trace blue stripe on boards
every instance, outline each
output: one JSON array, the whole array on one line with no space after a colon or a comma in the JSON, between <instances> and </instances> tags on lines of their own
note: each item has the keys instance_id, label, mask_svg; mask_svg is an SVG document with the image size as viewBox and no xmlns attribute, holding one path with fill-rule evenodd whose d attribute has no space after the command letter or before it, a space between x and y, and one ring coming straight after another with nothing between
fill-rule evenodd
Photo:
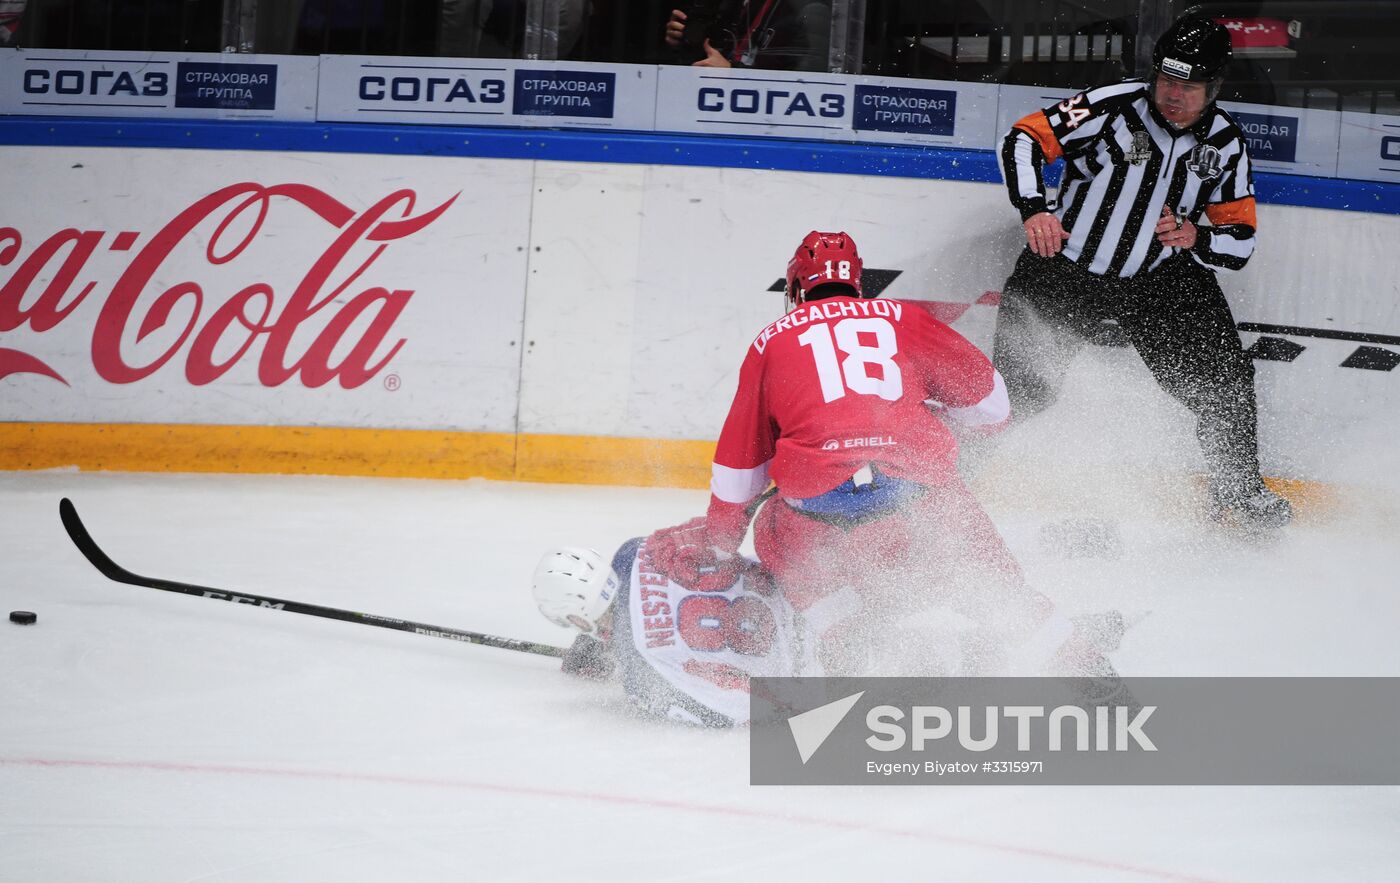
<instances>
[{"instance_id":1,"label":"blue stripe on boards","mask_svg":"<svg viewBox=\"0 0 1400 883\"><path fill-rule=\"evenodd\" d=\"M996 183L1002 182L994 151L784 139L631 132L370 124L15 116L0 118L0 144L34 146L222 149L449 156L762 169ZM1400 184L1296 176L1255 171L1256 189L1261 203L1400 215ZM1047 176L1047 183L1058 183L1057 166Z\"/></svg>"}]
</instances>

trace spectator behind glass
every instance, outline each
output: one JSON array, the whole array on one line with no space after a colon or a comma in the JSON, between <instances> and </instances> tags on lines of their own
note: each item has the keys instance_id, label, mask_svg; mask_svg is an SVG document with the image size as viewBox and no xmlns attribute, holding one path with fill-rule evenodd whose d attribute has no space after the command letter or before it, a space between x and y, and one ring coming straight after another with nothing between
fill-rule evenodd
<instances>
[{"instance_id":1,"label":"spectator behind glass","mask_svg":"<svg viewBox=\"0 0 1400 883\"><path fill-rule=\"evenodd\" d=\"M374 51L369 44L385 38L384 0L354 0L348 3L337 0L287 0L260 8L257 18L257 44L260 51L276 54L315 54L326 52ZM412 53L396 47L403 55Z\"/></svg>"},{"instance_id":2,"label":"spectator behind glass","mask_svg":"<svg viewBox=\"0 0 1400 883\"><path fill-rule=\"evenodd\" d=\"M831 15L830 0L696 0L672 11L665 30L665 44L677 52L679 62L708 67L750 67L779 70L822 71L828 67Z\"/></svg>"},{"instance_id":3,"label":"spectator behind glass","mask_svg":"<svg viewBox=\"0 0 1400 883\"><path fill-rule=\"evenodd\" d=\"M492 0L442 0L438 46L438 55L446 57L502 57L505 51L491 52L482 52L483 34L493 6Z\"/></svg>"},{"instance_id":4,"label":"spectator behind glass","mask_svg":"<svg viewBox=\"0 0 1400 883\"><path fill-rule=\"evenodd\" d=\"M21 18L24 12L27 0L0 0L0 46L8 46L15 42L15 35L19 27Z\"/></svg>"},{"instance_id":5,"label":"spectator behind glass","mask_svg":"<svg viewBox=\"0 0 1400 883\"><path fill-rule=\"evenodd\" d=\"M442 0L438 50L438 55L444 57L485 58L523 58L523 34L526 21L526 0ZM557 58L566 58L573 50L582 34L589 9L588 0L558 0L559 19L555 27L557 34Z\"/></svg>"}]
</instances>

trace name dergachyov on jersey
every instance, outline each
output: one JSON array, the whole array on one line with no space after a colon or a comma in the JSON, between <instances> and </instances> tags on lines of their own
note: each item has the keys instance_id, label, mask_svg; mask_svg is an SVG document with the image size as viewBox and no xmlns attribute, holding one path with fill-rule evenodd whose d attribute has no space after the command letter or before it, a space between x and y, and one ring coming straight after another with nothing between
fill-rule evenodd
<instances>
[{"instance_id":1,"label":"name dergachyov on jersey","mask_svg":"<svg viewBox=\"0 0 1400 883\"><path fill-rule=\"evenodd\" d=\"M1154 73L1149 79L1091 89L1019 120L1006 136L999 155L1010 199L1021 215L1028 242L1003 290L993 360L1005 378L1013 408L1022 419L1053 401L1071 357L1108 321L1117 323L1160 385L1196 415L1198 438L1210 473L1213 514L1259 526L1281 526L1291 515L1289 504L1264 486L1259 472L1253 363L1241 346L1233 315L1214 274L1243 268L1253 252L1257 222L1249 157L1241 129L1214 101L1231 55L1229 32L1211 19L1187 15L1167 30L1154 49ZM1041 167L1062 158L1066 164L1058 204L1051 209Z\"/></svg>"}]
</instances>

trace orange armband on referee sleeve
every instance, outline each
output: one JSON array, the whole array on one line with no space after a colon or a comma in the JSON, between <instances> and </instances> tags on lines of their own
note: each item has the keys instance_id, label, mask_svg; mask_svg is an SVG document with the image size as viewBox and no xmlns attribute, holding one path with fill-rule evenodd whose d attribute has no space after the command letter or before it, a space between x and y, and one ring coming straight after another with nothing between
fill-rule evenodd
<instances>
[{"instance_id":1,"label":"orange armband on referee sleeve","mask_svg":"<svg viewBox=\"0 0 1400 883\"><path fill-rule=\"evenodd\" d=\"M1252 229L1257 229L1256 212L1256 203L1254 197L1250 196L1230 202L1206 205L1205 214L1213 226L1223 226L1240 224L1248 226Z\"/></svg>"},{"instance_id":2,"label":"orange armband on referee sleeve","mask_svg":"<svg viewBox=\"0 0 1400 883\"><path fill-rule=\"evenodd\" d=\"M1037 110L1017 121L1012 127L1028 134L1041 149L1047 163L1054 162L1064 154L1058 139L1054 133L1044 112Z\"/></svg>"}]
</instances>

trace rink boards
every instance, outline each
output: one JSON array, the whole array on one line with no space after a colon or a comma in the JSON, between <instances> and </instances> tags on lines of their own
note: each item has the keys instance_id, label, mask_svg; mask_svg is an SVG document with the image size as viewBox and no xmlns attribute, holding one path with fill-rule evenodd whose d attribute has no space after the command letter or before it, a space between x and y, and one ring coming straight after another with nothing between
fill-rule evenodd
<instances>
[{"instance_id":1,"label":"rink boards","mask_svg":"<svg viewBox=\"0 0 1400 883\"><path fill-rule=\"evenodd\" d=\"M1019 226L999 183L677 165L311 152L7 146L7 213L0 233L0 468L80 468L408 475L701 486L747 343L783 310L777 285L794 244L811 228L848 230L891 297L937 301L945 318L985 349L990 344L998 293L1019 249ZM1247 346L1257 355L1265 471L1298 480L1355 481L1355 452L1382 443L1396 428L1400 353L1400 215L1263 204L1258 252L1245 271L1223 278Z\"/></svg>"}]
</instances>

